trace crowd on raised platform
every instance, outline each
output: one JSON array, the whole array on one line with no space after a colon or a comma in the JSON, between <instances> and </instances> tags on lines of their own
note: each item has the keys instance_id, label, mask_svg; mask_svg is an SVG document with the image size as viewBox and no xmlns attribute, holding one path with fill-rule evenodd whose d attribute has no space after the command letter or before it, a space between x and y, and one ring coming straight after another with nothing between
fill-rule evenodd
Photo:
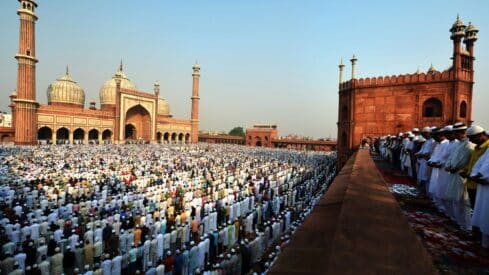
<instances>
[{"instance_id":1,"label":"crowd on raised platform","mask_svg":"<svg viewBox=\"0 0 489 275\"><path fill-rule=\"evenodd\" d=\"M440 127L424 127L421 131L416 127L409 132L381 137L375 141L373 149L380 153L383 158L391 162L417 181L439 210L443 212L459 225L461 229L470 232L481 233L481 244L483 248L489 249L489 149L489 132L476 125L468 126L462 123Z\"/></svg>"},{"instance_id":2,"label":"crowd on raised platform","mask_svg":"<svg viewBox=\"0 0 489 275\"><path fill-rule=\"evenodd\" d=\"M75 145L22 147L10 146L0 148L0 274L67 274L132 274L244 274L266 272L298 226L309 213L335 174L335 153L302 152L276 149L259 149L229 145L200 145Z\"/></svg>"}]
</instances>

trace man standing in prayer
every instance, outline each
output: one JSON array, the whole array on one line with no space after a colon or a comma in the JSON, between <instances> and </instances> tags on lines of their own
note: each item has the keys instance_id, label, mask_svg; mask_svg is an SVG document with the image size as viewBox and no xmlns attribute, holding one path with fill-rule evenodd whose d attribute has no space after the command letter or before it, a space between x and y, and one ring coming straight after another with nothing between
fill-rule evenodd
<instances>
[{"instance_id":1,"label":"man standing in prayer","mask_svg":"<svg viewBox=\"0 0 489 275\"><path fill-rule=\"evenodd\" d=\"M431 136L431 127L424 127L422 130L422 136L427 140L422 146L420 150L415 155L417 158L419 163L419 167L417 179L421 186L428 186L429 181L431 174L431 167L428 166L427 163L433 151L434 145L435 142ZM425 191L428 191L427 187Z\"/></svg>"},{"instance_id":2,"label":"man standing in prayer","mask_svg":"<svg viewBox=\"0 0 489 275\"><path fill-rule=\"evenodd\" d=\"M477 227L481 230L482 234L482 247L489 250L489 150L486 150L484 154L480 157L474 166L470 174L469 178L474 181L478 184L477 188L477 192L474 211L472 219L472 225ZM487 132L483 134L487 137L488 133Z\"/></svg>"},{"instance_id":3,"label":"man standing in prayer","mask_svg":"<svg viewBox=\"0 0 489 275\"><path fill-rule=\"evenodd\" d=\"M438 184L447 178L444 178L442 173L440 173L440 169L448 156L446 154L449 143L445 136L444 128L439 128L432 131L435 133L434 138L437 143L432 155L428 162L428 165L433 168L430 180L428 193L432 198L437 206L441 209L442 208L441 199L435 195L438 188ZM441 175L441 180L439 179Z\"/></svg>"},{"instance_id":4,"label":"man standing in prayer","mask_svg":"<svg viewBox=\"0 0 489 275\"><path fill-rule=\"evenodd\" d=\"M468 163L472 152L474 148L474 146L468 139L465 134L467 127L464 123L456 123L453 128L454 137L460 141L455 149L445 164L445 170L449 173L446 197L452 204L452 211L451 215L462 229L470 231L471 230L470 219L470 205L464 183L465 179L458 174Z\"/></svg>"},{"instance_id":5,"label":"man standing in prayer","mask_svg":"<svg viewBox=\"0 0 489 275\"><path fill-rule=\"evenodd\" d=\"M467 190L472 208L474 208L476 199L477 184L472 178L468 177L470 175L471 171L475 164L478 160L485 152L489 146L489 139L481 126L473 125L467 129L467 135L470 141L476 145L472 153L469 161L464 171L460 173L462 177L467 178L466 184Z\"/></svg>"}]
</instances>

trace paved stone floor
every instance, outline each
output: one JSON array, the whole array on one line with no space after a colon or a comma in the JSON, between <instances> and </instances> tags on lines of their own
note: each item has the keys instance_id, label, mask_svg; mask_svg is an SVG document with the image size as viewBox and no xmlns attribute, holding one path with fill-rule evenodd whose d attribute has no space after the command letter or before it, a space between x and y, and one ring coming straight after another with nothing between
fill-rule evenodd
<instances>
[{"instance_id":1,"label":"paved stone floor","mask_svg":"<svg viewBox=\"0 0 489 275\"><path fill-rule=\"evenodd\" d=\"M448 217L443 213L439 212L435 206L420 188L418 187L416 182L402 173L387 162L382 160L374 154L373 158L376 165L397 201L411 226L431 256L435 265L441 274L489 274L489 255L480 248L480 240L471 234L462 230Z\"/></svg>"}]
</instances>

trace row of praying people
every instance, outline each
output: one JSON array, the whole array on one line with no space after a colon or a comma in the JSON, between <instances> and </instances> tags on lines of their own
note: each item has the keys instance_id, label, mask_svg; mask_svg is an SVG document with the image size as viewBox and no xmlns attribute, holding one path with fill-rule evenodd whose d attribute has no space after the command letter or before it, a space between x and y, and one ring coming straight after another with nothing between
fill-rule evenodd
<instances>
[{"instance_id":1,"label":"row of praying people","mask_svg":"<svg viewBox=\"0 0 489 275\"><path fill-rule=\"evenodd\" d=\"M206 274L246 274L254 270L259 272L271 266L274 256L270 260L267 251L283 244L308 213L335 174L335 154L245 147L233 145L157 145L129 144L92 146L84 145L44 145L32 147L6 146L0 148L0 269L3 274L135 274L193 274L211 272Z\"/></svg>"},{"instance_id":2,"label":"row of praying people","mask_svg":"<svg viewBox=\"0 0 489 275\"><path fill-rule=\"evenodd\" d=\"M439 127L425 127L420 130L416 127L409 132L381 137L375 143L375 148L381 155L417 181L438 208L459 225L461 229L470 232L482 232L481 244L484 249L489 249L489 149L489 132L480 126L473 124L469 126L462 123L454 123L456 124Z\"/></svg>"}]
</instances>

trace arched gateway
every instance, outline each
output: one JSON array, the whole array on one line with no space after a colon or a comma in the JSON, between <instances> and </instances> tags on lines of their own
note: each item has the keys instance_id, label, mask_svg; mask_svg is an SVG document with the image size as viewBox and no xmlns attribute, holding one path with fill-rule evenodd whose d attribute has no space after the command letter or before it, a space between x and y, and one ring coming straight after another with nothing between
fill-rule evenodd
<instances>
[{"instance_id":1,"label":"arched gateway","mask_svg":"<svg viewBox=\"0 0 489 275\"><path fill-rule=\"evenodd\" d=\"M125 129L125 139L150 141L152 139L151 130L151 115L144 107L140 105L136 105L128 110L126 114Z\"/></svg>"}]
</instances>

